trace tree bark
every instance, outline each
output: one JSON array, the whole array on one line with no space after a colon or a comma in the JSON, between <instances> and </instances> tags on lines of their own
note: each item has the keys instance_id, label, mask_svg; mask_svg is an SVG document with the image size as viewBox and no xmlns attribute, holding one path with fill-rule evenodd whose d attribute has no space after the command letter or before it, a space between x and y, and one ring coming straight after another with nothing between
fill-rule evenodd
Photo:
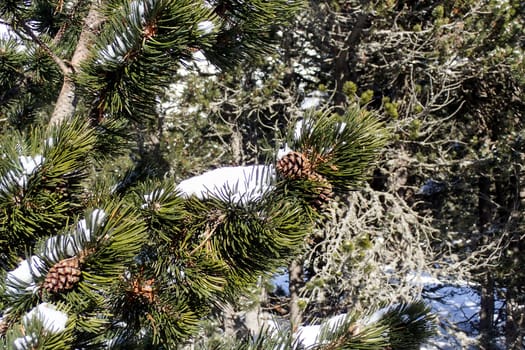
<instances>
[{"instance_id":1,"label":"tree bark","mask_svg":"<svg viewBox=\"0 0 525 350\"><path fill-rule=\"evenodd\" d=\"M513 350L520 350L524 348L523 345L525 333L525 308L524 301L520 287L519 276L517 281L514 280L515 276L510 276L512 282L506 286L505 297L506 302L505 337L506 349ZM510 225L509 231L513 232L510 238L510 248L515 256L520 254L525 246L522 242L520 235L523 230L523 224L522 213L525 206L525 183L521 181L523 174L521 169L524 159L522 155L521 161L514 164L514 175L509 182L511 186L510 188L511 198L508 205L510 213L510 218L508 221Z\"/></svg>"},{"instance_id":2,"label":"tree bark","mask_svg":"<svg viewBox=\"0 0 525 350\"><path fill-rule=\"evenodd\" d=\"M368 21L368 15L363 12L357 18L357 20L351 32L347 36L342 47L334 59L334 72L336 87L336 92L334 96L334 104L337 106L343 106L346 101L346 97L343 91L344 84L351 79L350 76L350 57L351 52L354 52L361 37L362 32Z\"/></svg>"},{"instance_id":3,"label":"tree bark","mask_svg":"<svg viewBox=\"0 0 525 350\"><path fill-rule=\"evenodd\" d=\"M260 305L250 310L246 311L245 316L245 325L251 337L256 338L258 337L260 332L264 325L261 315L261 310Z\"/></svg>"},{"instance_id":4,"label":"tree bark","mask_svg":"<svg viewBox=\"0 0 525 350\"><path fill-rule=\"evenodd\" d=\"M487 350L494 349L493 339L494 337L494 329L493 325L494 315L494 281L490 272L487 272L487 274L483 280L481 285L480 308L480 323L479 325L481 337L481 344L482 348Z\"/></svg>"},{"instance_id":5,"label":"tree bark","mask_svg":"<svg viewBox=\"0 0 525 350\"><path fill-rule=\"evenodd\" d=\"M505 332L506 348L509 350L519 350L523 349L525 318L525 313L522 311L513 289L509 288L506 293L506 309Z\"/></svg>"},{"instance_id":6,"label":"tree bark","mask_svg":"<svg viewBox=\"0 0 525 350\"><path fill-rule=\"evenodd\" d=\"M64 75L64 81L56 103L55 108L51 117L49 124L51 126L58 124L71 119L75 112L78 99L76 91L76 84L74 80L74 75L80 70L80 65L89 55L90 49L103 21L103 17L100 11L100 0L93 0L87 16L84 22L78 42L72 57L67 71Z\"/></svg>"},{"instance_id":7,"label":"tree bark","mask_svg":"<svg viewBox=\"0 0 525 350\"><path fill-rule=\"evenodd\" d=\"M234 127L232 131L231 142L231 149L233 161L234 165L243 165L243 150L242 146L243 146L242 134L238 128L239 127Z\"/></svg>"},{"instance_id":8,"label":"tree bark","mask_svg":"<svg viewBox=\"0 0 525 350\"><path fill-rule=\"evenodd\" d=\"M493 341L494 329L493 325L494 315L494 281L491 271L486 271L481 283L480 300L480 321L479 326L481 347L486 350L493 349ZM485 242L488 229L491 221L492 213L490 199L490 191L491 181L488 175L484 174L480 174L478 182L478 226L481 243Z\"/></svg>"},{"instance_id":9,"label":"tree bark","mask_svg":"<svg viewBox=\"0 0 525 350\"><path fill-rule=\"evenodd\" d=\"M289 280L290 300L289 304L290 314L290 321L292 328L293 333L297 330L302 321L302 312L299 304L300 294L300 290L303 284L303 270L302 261L300 258L293 260L289 266Z\"/></svg>"}]
</instances>

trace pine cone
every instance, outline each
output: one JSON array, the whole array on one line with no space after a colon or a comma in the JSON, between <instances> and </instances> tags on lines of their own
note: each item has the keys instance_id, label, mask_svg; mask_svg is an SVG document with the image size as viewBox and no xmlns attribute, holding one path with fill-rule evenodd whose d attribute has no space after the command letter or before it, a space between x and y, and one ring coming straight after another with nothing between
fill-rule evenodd
<instances>
[{"instance_id":1,"label":"pine cone","mask_svg":"<svg viewBox=\"0 0 525 350\"><path fill-rule=\"evenodd\" d=\"M80 264L80 260L77 256L65 259L58 262L49 269L43 284L43 288L52 293L59 293L73 288L80 280L81 275Z\"/></svg>"},{"instance_id":2,"label":"pine cone","mask_svg":"<svg viewBox=\"0 0 525 350\"><path fill-rule=\"evenodd\" d=\"M136 298L138 297L148 301L150 303L154 302L156 296L154 287L155 279L149 279L143 282L139 279L132 280L132 287L130 293L132 298Z\"/></svg>"},{"instance_id":3,"label":"pine cone","mask_svg":"<svg viewBox=\"0 0 525 350\"><path fill-rule=\"evenodd\" d=\"M9 328L9 324L5 320L1 320L3 321L0 321L0 336L5 336Z\"/></svg>"},{"instance_id":4,"label":"pine cone","mask_svg":"<svg viewBox=\"0 0 525 350\"><path fill-rule=\"evenodd\" d=\"M298 152L290 152L281 158L277 163L276 169L282 177L290 179L306 178L312 174L312 166L310 162L307 157L303 154Z\"/></svg>"},{"instance_id":5,"label":"pine cone","mask_svg":"<svg viewBox=\"0 0 525 350\"><path fill-rule=\"evenodd\" d=\"M313 191L316 195L316 198L313 198L312 203L316 208L320 208L329 202L334 196L333 187L327 179L321 175L317 173L311 173L308 178L311 181L316 183L315 187L314 187Z\"/></svg>"}]
</instances>

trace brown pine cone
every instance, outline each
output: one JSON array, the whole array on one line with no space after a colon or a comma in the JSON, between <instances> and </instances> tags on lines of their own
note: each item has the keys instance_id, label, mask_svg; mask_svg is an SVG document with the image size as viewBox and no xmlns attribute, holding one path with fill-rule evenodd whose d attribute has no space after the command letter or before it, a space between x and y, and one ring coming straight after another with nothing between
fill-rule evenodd
<instances>
[{"instance_id":1,"label":"brown pine cone","mask_svg":"<svg viewBox=\"0 0 525 350\"><path fill-rule=\"evenodd\" d=\"M43 288L52 293L58 293L72 289L80 280L81 277L80 260L77 256L65 259L58 262L49 269L43 284Z\"/></svg>"},{"instance_id":2,"label":"brown pine cone","mask_svg":"<svg viewBox=\"0 0 525 350\"><path fill-rule=\"evenodd\" d=\"M308 178L312 173L312 166L310 162L307 157L303 154L298 152L290 152L281 158L277 163L276 169L281 176L285 178L291 179Z\"/></svg>"}]
</instances>

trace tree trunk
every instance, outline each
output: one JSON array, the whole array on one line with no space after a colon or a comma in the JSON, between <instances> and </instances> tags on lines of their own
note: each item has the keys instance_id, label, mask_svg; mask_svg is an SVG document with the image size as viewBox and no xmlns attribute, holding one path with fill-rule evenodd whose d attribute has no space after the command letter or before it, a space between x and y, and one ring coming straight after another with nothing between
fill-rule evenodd
<instances>
[{"instance_id":1,"label":"tree trunk","mask_svg":"<svg viewBox=\"0 0 525 350\"><path fill-rule=\"evenodd\" d=\"M235 165L243 165L243 137L241 131L237 128L239 127L234 127L232 131L231 142L231 149L233 161L234 166Z\"/></svg>"},{"instance_id":2,"label":"tree trunk","mask_svg":"<svg viewBox=\"0 0 525 350\"><path fill-rule=\"evenodd\" d=\"M494 281L490 272L488 272L482 282L481 288L480 305L480 323L479 325L481 337L481 344L482 348L487 350L494 349L493 339L494 337L494 328L493 324L494 316Z\"/></svg>"},{"instance_id":3,"label":"tree trunk","mask_svg":"<svg viewBox=\"0 0 525 350\"><path fill-rule=\"evenodd\" d=\"M289 305L290 313L290 321L292 328L293 333L297 330L302 321L302 312L299 304L300 294L300 290L303 284L303 270L302 261L300 258L293 260L289 266L289 279L290 301Z\"/></svg>"},{"instance_id":4,"label":"tree trunk","mask_svg":"<svg viewBox=\"0 0 525 350\"><path fill-rule=\"evenodd\" d=\"M518 164L514 164L514 175L509 175L504 172L497 177L495 182L496 190L495 194L499 209L497 216L500 222L505 223L503 234L507 235L506 240L508 245L506 248L508 254L502 261L503 267L502 272L505 276L509 271L507 264L513 265L513 255L519 252L519 246L516 246L519 236L514 233L521 231L520 224L522 205L520 195L520 181L519 177L520 171ZM520 317L518 300L519 292L516 288L515 283L514 276L511 275L508 281L504 282L505 290L505 307L504 330L506 349L521 349L521 347L517 347L517 339L519 335L519 321Z\"/></svg>"},{"instance_id":5,"label":"tree trunk","mask_svg":"<svg viewBox=\"0 0 525 350\"><path fill-rule=\"evenodd\" d=\"M245 326L249 333L249 335L255 339L259 336L259 334L264 324L261 315L261 310L259 306L258 306L250 310L246 311L245 316Z\"/></svg>"},{"instance_id":6,"label":"tree trunk","mask_svg":"<svg viewBox=\"0 0 525 350\"><path fill-rule=\"evenodd\" d=\"M520 280L514 280L515 276L509 276L512 282L506 286L505 298L506 302L505 337L506 349L513 350L520 350L524 348L525 324L525 308L523 294L520 290ZM525 206L525 183L521 181L523 174L521 169L524 160L522 157L521 162L514 164L514 175L510 182L512 186L510 192L514 194L512 197L513 202L508 206L512 208L510 222L511 224L510 231L515 232L510 238L510 247L514 255L521 255L525 246L520 235L523 230L523 224L522 213Z\"/></svg>"},{"instance_id":7,"label":"tree trunk","mask_svg":"<svg viewBox=\"0 0 525 350\"><path fill-rule=\"evenodd\" d=\"M479 326L481 347L486 350L493 349L493 343L494 329L493 325L494 315L494 281L491 271L486 271L481 283L480 308L480 321ZM488 175L484 174L480 174L478 182L478 228L482 245L486 240L487 230L491 221L492 213L490 199L490 191L491 181Z\"/></svg>"},{"instance_id":8,"label":"tree trunk","mask_svg":"<svg viewBox=\"0 0 525 350\"><path fill-rule=\"evenodd\" d=\"M525 320L525 314L523 310L521 310L522 306L518 302L514 291L510 287L506 294L506 310L505 331L506 349L511 350L519 350L523 349L523 343Z\"/></svg>"},{"instance_id":9,"label":"tree trunk","mask_svg":"<svg viewBox=\"0 0 525 350\"><path fill-rule=\"evenodd\" d=\"M64 81L56 103L55 108L51 117L49 124L54 126L72 118L75 112L78 99L76 92L76 86L73 77L80 69L80 65L88 56L93 42L97 35L103 20L100 10L101 5L98 0L93 0L88 14L86 18L76 47L70 62L69 70L64 76Z\"/></svg>"},{"instance_id":10,"label":"tree trunk","mask_svg":"<svg viewBox=\"0 0 525 350\"><path fill-rule=\"evenodd\" d=\"M342 47L334 59L334 74L336 82L336 92L334 96L334 104L337 106L345 106L347 97L343 91L344 84L351 79L350 76L350 61L351 53L354 53L361 37L362 31L366 27L368 20L368 15L363 12L357 18L357 20L351 32L347 36ZM340 113L344 112L342 109Z\"/></svg>"}]
</instances>

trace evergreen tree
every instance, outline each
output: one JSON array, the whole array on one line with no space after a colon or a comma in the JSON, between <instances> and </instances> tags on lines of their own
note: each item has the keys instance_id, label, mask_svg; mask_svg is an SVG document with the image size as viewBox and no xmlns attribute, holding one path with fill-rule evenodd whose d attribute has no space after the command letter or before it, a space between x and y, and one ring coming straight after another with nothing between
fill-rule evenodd
<instances>
[{"instance_id":1,"label":"evergreen tree","mask_svg":"<svg viewBox=\"0 0 525 350\"><path fill-rule=\"evenodd\" d=\"M296 30L288 31L283 50L288 49L287 58L295 69L290 74L297 86L303 86L307 94L317 91L333 97L328 103L341 106L357 101L371 110L381 111L394 134L387 145L369 187L351 199L359 219L371 224L361 226L358 219L351 226L357 236L365 230L382 246L391 246L390 251L371 252L387 261L405 276L407 270L427 269L441 276L472 281L478 286L481 299L480 317L469 323L481 333L479 347L492 348L505 337L506 348L521 349L524 343L523 273L518 267L523 261L521 252L523 237L523 170L524 63L523 40L525 9L521 1L405 1L383 2L343 1L310 1L310 10L297 19ZM335 283L326 287L329 291L340 290L350 296L349 304L374 288L360 289L356 271L350 269L350 276L355 277L356 285L342 286L340 275L330 276ZM418 262L405 255L407 246L418 252ZM337 255L343 263L335 262L333 271L337 272L346 260ZM318 257L326 260L332 256L319 249ZM323 290L323 281L311 286L314 291ZM497 310L496 299L505 300L504 306ZM384 235L381 231L386 227L397 234ZM400 279L393 277L397 291L406 289L397 288ZM350 246L348 258L357 250ZM385 291L384 284L375 285Z\"/></svg>"},{"instance_id":2,"label":"evergreen tree","mask_svg":"<svg viewBox=\"0 0 525 350\"><path fill-rule=\"evenodd\" d=\"M476 345L475 330L480 329L480 345L488 348L505 339L507 348L522 348L525 335L522 262L523 221L521 213L523 206L523 112L524 66L523 55L524 7L521 1L411 1L377 2L328 1L309 1L309 6L296 17L294 30L282 31L280 55L269 58L259 67L245 67L234 80L243 84L244 92L227 79L219 83L227 86L232 93L225 94L220 113L243 134L243 139L258 145L243 152L245 158L256 157L252 150L262 146L265 136L271 138L277 124L303 117L298 102L307 105L316 99L331 105L339 111L356 102L370 110L380 111L393 134L380 157L373 179L348 196L349 207L333 209L331 221L323 225L310 240L313 244L303 256L309 266L298 282L308 281L300 293L308 303L305 316L317 316L347 308L353 309L379 301L422 292L405 277L415 271L429 271L450 281L465 280L473 282L482 298L480 316L467 320L456 327L449 327L447 318L442 324L450 338L465 330ZM271 101L268 105L250 104L245 96ZM454 341L460 343L467 338L460 335ZM432 298L433 291L429 289L426 295Z\"/></svg>"},{"instance_id":3,"label":"evergreen tree","mask_svg":"<svg viewBox=\"0 0 525 350\"><path fill-rule=\"evenodd\" d=\"M5 349L176 349L197 333L200 321L221 301L236 299L259 278L288 262L302 247L305 238L320 221L325 204L357 185L385 142L385 130L374 114L351 105L342 113L321 112L306 114L299 135L287 140L294 149L274 164L271 154L266 165L247 168L260 186L241 191L243 178L236 185L192 194L168 175L158 156L162 140L154 137L159 123L159 101L182 65L192 61L197 51L222 71L270 52L275 31L293 15L301 3L294 1L91 0L45 0L29 1L10 0L0 3L0 19L11 31L0 42L0 106L2 135L0 165L1 325L1 343ZM430 315L424 304L416 303L386 307L375 320L351 313L339 327L323 331L316 349L401 349L416 348L431 332ZM277 335L272 334L238 343L237 348L258 348L293 347L293 333L284 331ZM121 161L128 151L134 159L132 163ZM112 166L123 170L110 174Z\"/></svg>"}]
</instances>

